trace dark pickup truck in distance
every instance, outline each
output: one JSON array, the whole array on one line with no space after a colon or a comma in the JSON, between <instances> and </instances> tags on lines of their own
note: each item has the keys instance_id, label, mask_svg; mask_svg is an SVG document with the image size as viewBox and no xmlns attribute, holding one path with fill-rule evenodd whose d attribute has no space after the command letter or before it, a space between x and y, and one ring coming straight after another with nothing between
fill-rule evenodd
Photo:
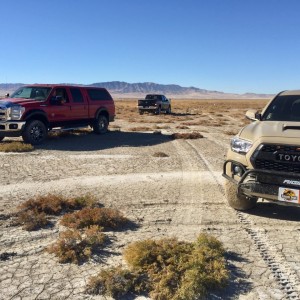
<instances>
[{"instance_id":1,"label":"dark pickup truck in distance","mask_svg":"<svg viewBox=\"0 0 300 300\"><path fill-rule=\"evenodd\" d=\"M142 99L138 100L138 109L140 114L142 114L145 112L151 112L156 114L160 114L162 112L169 114L171 113L171 100L167 98L163 95L157 94L149 94L144 98L146 99Z\"/></svg>"},{"instance_id":2,"label":"dark pickup truck in distance","mask_svg":"<svg viewBox=\"0 0 300 300\"><path fill-rule=\"evenodd\" d=\"M107 133L109 122L114 121L115 115L115 107L113 99L107 90L102 88L82 86L45 84L35 84L21 87L10 96L0 100L0 141L7 137L16 137L21 136L25 142L34 145L41 144L46 138L49 131L54 129L67 130L82 127L90 126L96 134L100 134Z\"/></svg>"}]
</instances>

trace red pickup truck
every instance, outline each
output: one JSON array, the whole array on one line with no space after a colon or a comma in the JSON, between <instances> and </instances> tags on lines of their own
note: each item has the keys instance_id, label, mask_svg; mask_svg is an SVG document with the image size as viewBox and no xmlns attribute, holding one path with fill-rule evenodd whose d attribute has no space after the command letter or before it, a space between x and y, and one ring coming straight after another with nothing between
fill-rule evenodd
<instances>
[{"instance_id":1,"label":"red pickup truck","mask_svg":"<svg viewBox=\"0 0 300 300\"><path fill-rule=\"evenodd\" d=\"M114 121L115 115L115 107L113 99L107 90L103 88L81 86L65 85L47 85L35 84L23 86L11 95L4 99L0 100L0 142L5 137L14 137L21 136L25 142L34 145L41 144L46 138L49 131L57 128L65 130L88 126L92 127L94 132L98 134L107 133L109 122Z\"/></svg>"}]
</instances>

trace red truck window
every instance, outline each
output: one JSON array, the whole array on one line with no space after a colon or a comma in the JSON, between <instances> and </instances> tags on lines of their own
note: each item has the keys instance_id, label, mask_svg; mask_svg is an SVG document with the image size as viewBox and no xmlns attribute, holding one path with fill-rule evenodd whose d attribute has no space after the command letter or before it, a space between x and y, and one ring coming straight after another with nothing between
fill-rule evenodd
<instances>
[{"instance_id":1,"label":"red truck window","mask_svg":"<svg viewBox=\"0 0 300 300\"><path fill-rule=\"evenodd\" d=\"M109 93L104 89L87 89L87 90L89 97L92 101L107 100L112 100L112 99Z\"/></svg>"},{"instance_id":2,"label":"red truck window","mask_svg":"<svg viewBox=\"0 0 300 300\"><path fill-rule=\"evenodd\" d=\"M81 103L85 101L84 100L81 92L80 89L76 88L70 88L71 94L72 94L73 102L77 103Z\"/></svg>"}]
</instances>

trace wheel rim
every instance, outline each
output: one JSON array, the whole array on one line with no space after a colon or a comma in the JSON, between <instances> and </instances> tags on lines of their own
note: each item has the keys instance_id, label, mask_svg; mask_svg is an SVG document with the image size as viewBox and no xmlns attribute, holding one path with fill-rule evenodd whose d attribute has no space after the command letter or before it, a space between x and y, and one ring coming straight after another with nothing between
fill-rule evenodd
<instances>
[{"instance_id":1,"label":"wheel rim","mask_svg":"<svg viewBox=\"0 0 300 300\"><path fill-rule=\"evenodd\" d=\"M100 130L103 130L106 126L106 119L102 117L100 117L99 120L98 125Z\"/></svg>"},{"instance_id":2,"label":"wheel rim","mask_svg":"<svg viewBox=\"0 0 300 300\"><path fill-rule=\"evenodd\" d=\"M44 132L41 126L37 125L36 125L32 127L30 131L30 136L33 141L39 141L43 140L44 136Z\"/></svg>"}]
</instances>

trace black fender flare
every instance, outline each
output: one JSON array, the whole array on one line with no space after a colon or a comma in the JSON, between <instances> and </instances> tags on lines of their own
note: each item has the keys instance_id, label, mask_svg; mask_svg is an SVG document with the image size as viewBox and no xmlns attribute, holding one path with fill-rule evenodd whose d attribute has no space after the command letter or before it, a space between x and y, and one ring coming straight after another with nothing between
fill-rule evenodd
<instances>
[{"instance_id":1,"label":"black fender flare","mask_svg":"<svg viewBox=\"0 0 300 300\"><path fill-rule=\"evenodd\" d=\"M30 120L39 120L45 123L46 126L49 127L49 121L46 112L45 112L42 110L30 110L32 111L28 111L24 116L23 120L27 122Z\"/></svg>"},{"instance_id":2,"label":"black fender flare","mask_svg":"<svg viewBox=\"0 0 300 300\"><path fill-rule=\"evenodd\" d=\"M110 118L109 120L109 114L106 108L105 107L101 107L96 111L95 116L95 120L102 114L106 116L109 123Z\"/></svg>"}]
</instances>

